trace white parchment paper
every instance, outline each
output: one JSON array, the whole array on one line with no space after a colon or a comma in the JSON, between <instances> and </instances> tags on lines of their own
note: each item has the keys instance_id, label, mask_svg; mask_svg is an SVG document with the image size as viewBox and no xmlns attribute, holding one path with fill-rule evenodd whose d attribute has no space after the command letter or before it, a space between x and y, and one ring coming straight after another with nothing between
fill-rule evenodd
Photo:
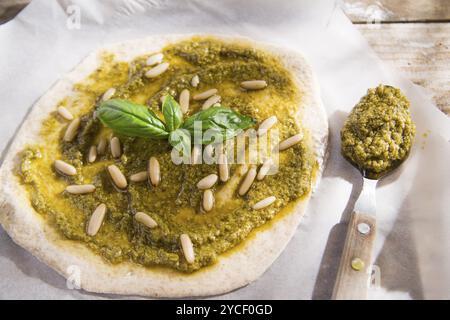
<instances>
[{"instance_id":1,"label":"white parchment paper","mask_svg":"<svg viewBox=\"0 0 450 320\"><path fill-rule=\"evenodd\" d=\"M413 118L417 125L416 141L410 158L400 171L380 182L377 190L378 206L378 234L375 251L375 262L382 288L371 290L371 298L450 298L450 220L448 207L450 191L450 121L431 102L423 90L382 64L334 1L293 1L235 0L207 1L129 0L105 1L61 0L55 1L33 0L31 4L12 21L0 27L0 91L2 115L0 119L0 148L5 152L18 127L33 103L60 77L74 67L87 54L94 49L108 43L143 37L153 34L207 32L246 36L299 50L307 56L318 77L330 124L330 158L321 183L295 236L281 256L260 279L246 287L217 298L230 299L300 299L330 298L345 235L345 223L361 187L361 179L356 171L339 156L339 131L347 114L369 87L384 83L400 87L410 100ZM67 289L65 280L17 245L0 228L0 298L32 298L69 299L122 298L118 296L100 295ZM80 29L76 28L76 12L80 12Z\"/></svg>"}]
</instances>

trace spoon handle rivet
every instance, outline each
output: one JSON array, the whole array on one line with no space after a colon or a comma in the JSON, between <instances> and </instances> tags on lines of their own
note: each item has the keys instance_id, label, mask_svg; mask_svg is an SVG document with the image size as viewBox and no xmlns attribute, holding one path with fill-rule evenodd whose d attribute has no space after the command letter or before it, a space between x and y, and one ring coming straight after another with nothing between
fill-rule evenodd
<instances>
[{"instance_id":1,"label":"spoon handle rivet","mask_svg":"<svg viewBox=\"0 0 450 320\"><path fill-rule=\"evenodd\" d=\"M365 265L364 261L362 259L358 258L354 258L353 260L352 258L351 265L352 269L356 271L360 271L364 269Z\"/></svg>"},{"instance_id":2,"label":"spoon handle rivet","mask_svg":"<svg viewBox=\"0 0 450 320\"><path fill-rule=\"evenodd\" d=\"M357 225L357 230L358 230L360 234L367 235L370 231L371 230L370 226L366 223L362 222Z\"/></svg>"}]
</instances>

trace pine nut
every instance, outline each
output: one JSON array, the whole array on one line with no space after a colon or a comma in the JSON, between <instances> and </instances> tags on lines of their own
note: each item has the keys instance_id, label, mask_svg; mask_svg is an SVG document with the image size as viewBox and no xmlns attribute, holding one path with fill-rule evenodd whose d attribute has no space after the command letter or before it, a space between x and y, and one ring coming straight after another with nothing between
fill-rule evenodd
<instances>
[{"instance_id":1,"label":"pine nut","mask_svg":"<svg viewBox=\"0 0 450 320\"><path fill-rule=\"evenodd\" d=\"M105 204L100 204L94 211L91 216L87 227L87 234L90 236L95 236L98 232L102 224L106 214L106 209L107 209Z\"/></svg>"},{"instance_id":2,"label":"pine nut","mask_svg":"<svg viewBox=\"0 0 450 320\"><path fill-rule=\"evenodd\" d=\"M156 187L160 182L161 179L160 174L160 166L158 161L155 157L151 157L149 161L149 166L148 170L151 184Z\"/></svg>"},{"instance_id":3,"label":"pine nut","mask_svg":"<svg viewBox=\"0 0 450 320\"><path fill-rule=\"evenodd\" d=\"M220 179L222 182L226 182L229 178L229 173L228 160L226 154L222 153L219 157L219 173Z\"/></svg>"},{"instance_id":4,"label":"pine nut","mask_svg":"<svg viewBox=\"0 0 450 320\"><path fill-rule=\"evenodd\" d=\"M108 100L116 93L116 89L114 88L110 88L106 91L105 91L102 97L102 101L104 101Z\"/></svg>"},{"instance_id":5,"label":"pine nut","mask_svg":"<svg viewBox=\"0 0 450 320\"><path fill-rule=\"evenodd\" d=\"M120 141L118 137L113 137L110 142L110 145L111 153L114 158L118 158L120 157L122 152L121 150L121 146Z\"/></svg>"},{"instance_id":6,"label":"pine nut","mask_svg":"<svg viewBox=\"0 0 450 320\"><path fill-rule=\"evenodd\" d=\"M127 186L127 181L125 177L118 167L115 165L109 165L107 168L113 182L117 188L121 189L125 189Z\"/></svg>"},{"instance_id":7,"label":"pine nut","mask_svg":"<svg viewBox=\"0 0 450 320\"><path fill-rule=\"evenodd\" d=\"M260 201L255 204L254 204L252 208L255 210L259 210L264 208L270 205L277 200L275 196L270 196Z\"/></svg>"},{"instance_id":8,"label":"pine nut","mask_svg":"<svg viewBox=\"0 0 450 320\"><path fill-rule=\"evenodd\" d=\"M180 239L182 250L186 260L189 264L193 263L195 260L195 255L193 246L192 242L190 238L187 234L182 234L181 236L180 234Z\"/></svg>"},{"instance_id":9,"label":"pine nut","mask_svg":"<svg viewBox=\"0 0 450 320\"><path fill-rule=\"evenodd\" d=\"M143 224L149 228L153 228L157 227L157 224L155 220L145 213L141 212L137 212L134 217L136 220L137 221Z\"/></svg>"},{"instance_id":10,"label":"pine nut","mask_svg":"<svg viewBox=\"0 0 450 320\"><path fill-rule=\"evenodd\" d=\"M130 176L129 178L131 182L142 182L148 179L148 175L147 171L142 171L137 173L136 173Z\"/></svg>"},{"instance_id":11,"label":"pine nut","mask_svg":"<svg viewBox=\"0 0 450 320\"><path fill-rule=\"evenodd\" d=\"M165 62L156 66L149 70L145 73L145 76L149 78L154 78L160 75L166 71L169 67L169 63Z\"/></svg>"},{"instance_id":12,"label":"pine nut","mask_svg":"<svg viewBox=\"0 0 450 320\"><path fill-rule=\"evenodd\" d=\"M242 196L246 194L250 188L256 176L257 172L255 167L253 166L252 166L247 173L245 178L240 187L238 193Z\"/></svg>"},{"instance_id":13,"label":"pine nut","mask_svg":"<svg viewBox=\"0 0 450 320\"><path fill-rule=\"evenodd\" d=\"M194 164L199 164L202 162L201 159L201 145L195 144L194 144L192 148L191 157L191 164L196 165Z\"/></svg>"},{"instance_id":14,"label":"pine nut","mask_svg":"<svg viewBox=\"0 0 450 320\"><path fill-rule=\"evenodd\" d=\"M158 64L159 64L163 61L163 57L164 57L162 53L156 53L158 54L151 55L146 61L146 65L148 66L152 66Z\"/></svg>"},{"instance_id":15,"label":"pine nut","mask_svg":"<svg viewBox=\"0 0 450 320\"><path fill-rule=\"evenodd\" d=\"M55 169L60 173L64 175L71 176L76 175L77 171L75 167L61 160L55 160L54 165Z\"/></svg>"},{"instance_id":16,"label":"pine nut","mask_svg":"<svg viewBox=\"0 0 450 320\"><path fill-rule=\"evenodd\" d=\"M259 170L257 177L257 180L262 180L267 174L271 168L272 164L273 164L273 160L270 158L269 158L265 160L263 164Z\"/></svg>"},{"instance_id":17,"label":"pine nut","mask_svg":"<svg viewBox=\"0 0 450 320\"><path fill-rule=\"evenodd\" d=\"M303 139L303 134L301 133L299 133L279 143L279 151L282 151L289 148L298 143Z\"/></svg>"},{"instance_id":18,"label":"pine nut","mask_svg":"<svg viewBox=\"0 0 450 320\"><path fill-rule=\"evenodd\" d=\"M97 154L99 155L103 155L106 151L107 142L106 138L100 138L100 139L97 146Z\"/></svg>"},{"instance_id":19,"label":"pine nut","mask_svg":"<svg viewBox=\"0 0 450 320\"><path fill-rule=\"evenodd\" d=\"M198 75L194 75L192 79L191 80L191 86L193 87L197 87L200 81L200 80Z\"/></svg>"},{"instance_id":20,"label":"pine nut","mask_svg":"<svg viewBox=\"0 0 450 320\"><path fill-rule=\"evenodd\" d=\"M214 196L211 190L209 189L208 189L204 191L203 196L203 202L202 200L203 209L207 212L211 211L214 205Z\"/></svg>"},{"instance_id":21,"label":"pine nut","mask_svg":"<svg viewBox=\"0 0 450 320\"><path fill-rule=\"evenodd\" d=\"M68 120L73 120L74 117L73 116L70 111L66 108L62 106L59 106L57 110L59 115L65 119Z\"/></svg>"},{"instance_id":22,"label":"pine nut","mask_svg":"<svg viewBox=\"0 0 450 320\"><path fill-rule=\"evenodd\" d=\"M190 95L189 90L185 89L183 90L182 90L179 96L179 102L182 112L182 113L186 113L189 109L189 103Z\"/></svg>"},{"instance_id":23,"label":"pine nut","mask_svg":"<svg viewBox=\"0 0 450 320\"><path fill-rule=\"evenodd\" d=\"M166 95L164 95L160 97L160 103L163 104L165 99Z\"/></svg>"},{"instance_id":24,"label":"pine nut","mask_svg":"<svg viewBox=\"0 0 450 320\"><path fill-rule=\"evenodd\" d=\"M202 110L208 109L209 108L215 104L220 102L221 101L221 97L218 95L213 95L204 102L202 106Z\"/></svg>"},{"instance_id":25,"label":"pine nut","mask_svg":"<svg viewBox=\"0 0 450 320\"><path fill-rule=\"evenodd\" d=\"M214 153L214 148L213 144L209 144L205 146L204 150L204 154L205 156L210 158L211 159L213 157Z\"/></svg>"},{"instance_id":26,"label":"pine nut","mask_svg":"<svg viewBox=\"0 0 450 320\"><path fill-rule=\"evenodd\" d=\"M69 142L71 142L76 136L78 132L81 122L79 118L76 118L71 121L66 130L64 137L64 141Z\"/></svg>"},{"instance_id":27,"label":"pine nut","mask_svg":"<svg viewBox=\"0 0 450 320\"><path fill-rule=\"evenodd\" d=\"M84 194L91 193L95 191L95 186L91 184L86 184L84 185L71 185L67 186L65 190L69 193L74 194Z\"/></svg>"},{"instance_id":28,"label":"pine nut","mask_svg":"<svg viewBox=\"0 0 450 320\"><path fill-rule=\"evenodd\" d=\"M204 100L216 94L218 91L218 90L214 88L195 95L193 97L194 100Z\"/></svg>"},{"instance_id":29,"label":"pine nut","mask_svg":"<svg viewBox=\"0 0 450 320\"><path fill-rule=\"evenodd\" d=\"M263 121L260 125L257 132L258 136L261 136L267 133L268 130L276 124L278 120L276 116L271 116Z\"/></svg>"},{"instance_id":30,"label":"pine nut","mask_svg":"<svg viewBox=\"0 0 450 320\"><path fill-rule=\"evenodd\" d=\"M97 157L97 147L95 146L91 146L89 150L88 157L88 162L91 163L95 162L95 161Z\"/></svg>"},{"instance_id":31,"label":"pine nut","mask_svg":"<svg viewBox=\"0 0 450 320\"><path fill-rule=\"evenodd\" d=\"M197 184L197 188L200 189L208 189L212 187L217 181L218 180L218 176L215 174L211 174L201 179Z\"/></svg>"},{"instance_id":32,"label":"pine nut","mask_svg":"<svg viewBox=\"0 0 450 320\"><path fill-rule=\"evenodd\" d=\"M245 81L241 82L240 86L244 89L251 90L258 90L267 87L267 82L264 80L248 80L250 81Z\"/></svg>"}]
</instances>

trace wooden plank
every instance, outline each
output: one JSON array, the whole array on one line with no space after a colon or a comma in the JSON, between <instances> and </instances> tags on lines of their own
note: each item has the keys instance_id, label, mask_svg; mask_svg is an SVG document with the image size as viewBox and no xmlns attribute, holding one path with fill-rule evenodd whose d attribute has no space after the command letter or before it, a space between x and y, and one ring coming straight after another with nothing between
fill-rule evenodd
<instances>
[{"instance_id":1,"label":"wooden plank","mask_svg":"<svg viewBox=\"0 0 450 320\"><path fill-rule=\"evenodd\" d=\"M450 21L450 0L398 0L394 1L390 0L343 0L342 7L349 18L355 23L363 23L376 21L387 22L405 22Z\"/></svg>"},{"instance_id":2,"label":"wooden plank","mask_svg":"<svg viewBox=\"0 0 450 320\"><path fill-rule=\"evenodd\" d=\"M395 1L389 0L344 0L342 6L345 12L353 22L362 23L377 21L390 22L418 21L422 22L429 21L450 21L450 0L400 0ZM22 8L28 4L31 0L2 0L0 3L0 23L4 22L15 16Z\"/></svg>"},{"instance_id":3,"label":"wooden plank","mask_svg":"<svg viewBox=\"0 0 450 320\"><path fill-rule=\"evenodd\" d=\"M450 23L416 23L412 24L385 24L373 26L363 24L355 26L360 30L379 57L387 63L395 67L401 71L410 79L415 83L424 87L432 92L434 101L441 110L450 115Z\"/></svg>"},{"instance_id":4,"label":"wooden plank","mask_svg":"<svg viewBox=\"0 0 450 320\"><path fill-rule=\"evenodd\" d=\"M363 34L381 59L405 73L405 75L415 83L429 89L433 94L434 101L440 109L450 115L450 23L402 23L384 24L373 25L359 24L355 25ZM356 22L370 22L370 15L384 22L405 21L450 20L450 0L405 0L399 1L375 0L345 0L343 4L346 13ZM31 0L1 0L0 5L0 24L11 18Z\"/></svg>"}]
</instances>

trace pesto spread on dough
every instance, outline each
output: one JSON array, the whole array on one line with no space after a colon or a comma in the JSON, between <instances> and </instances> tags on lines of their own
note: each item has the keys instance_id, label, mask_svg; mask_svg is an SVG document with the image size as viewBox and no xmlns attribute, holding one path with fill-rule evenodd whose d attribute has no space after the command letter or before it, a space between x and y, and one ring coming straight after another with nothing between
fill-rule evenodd
<instances>
[{"instance_id":1,"label":"pesto spread on dough","mask_svg":"<svg viewBox=\"0 0 450 320\"><path fill-rule=\"evenodd\" d=\"M411 119L409 107L409 102L399 89L390 86L380 85L377 88L369 89L367 93L354 108L347 119L341 131L341 142L342 152L344 156L362 170L366 176L375 178L400 164L407 156L411 147L415 133L415 126Z\"/></svg>"},{"instance_id":2,"label":"pesto spread on dough","mask_svg":"<svg viewBox=\"0 0 450 320\"><path fill-rule=\"evenodd\" d=\"M75 93L62 100L54 107L63 106L82 121L74 141L66 142L63 137L69 122L55 112L43 122L40 141L23 151L19 173L29 193L31 203L35 210L66 239L82 243L111 263L131 262L148 267L166 267L185 272L192 272L214 263L220 255L241 243L260 227L282 214L285 208L309 194L317 164L310 143L308 132L296 124L295 117L302 95L291 75L278 60L270 54L239 43L225 43L213 38L194 38L163 47L164 60L170 64L168 70L157 77L149 78L144 74L154 66L147 66L146 59L154 53L149 53L126 62L109 53L103 53L101 65L83 81L75 85ZM254 119L258 123L274 115L278 117L277 127L281 141L302 131L305 139L280 154L278 173L255 181L245 196L239 196L237 191L241 178L218 183L211 188L217 198L214 207L210 212L201 212L202 191L195 187L199 180L212 173L217 173L217 164L174 164L171 160L171 146L166 139L151 139L113 134L120 139L122 155L114 159L108 147L104 153L98 154L94 162L88 162L89 148L105 138L109 141L114 132L101 124L94 112L101 104L102 96L110 88L116 88L112 98L126 100L146 106L161 118L161 97L170 94L177 99L182 89L188 89L192 96L215 87L220 94L222 105ZM159 160L161 180L156 188L147 182L130 182L129 176L147 170L147 163L152 156ZM94 210L101 203L106 204L107 212L101 228L94 237L86 233L87 224ZM127 178L128 186L124 192L117 191L109 177L107 167L114 163ZM188 234L195 250L195 260L192 264L186 261L180 242L180 234ZM71 184L94 184L96 191L86 194L71 194L64 189ZM65 176L56 171L53 164L58 158L77 168L74 176ZM254 79L264 79L268 86L262 90L241 90L239 83ZM157 227L151 229L132 218L136 212L145 212L157 223ZM260 210L251 209L254 204L270 195L277 198L273 204ZM186 118L201 110L203 101L191 100ZM230 164L230 177L237 176L240 164ZM198 86L192 86L191 80L196 74L200 80Z\"/></svg>"}]
</instances>

